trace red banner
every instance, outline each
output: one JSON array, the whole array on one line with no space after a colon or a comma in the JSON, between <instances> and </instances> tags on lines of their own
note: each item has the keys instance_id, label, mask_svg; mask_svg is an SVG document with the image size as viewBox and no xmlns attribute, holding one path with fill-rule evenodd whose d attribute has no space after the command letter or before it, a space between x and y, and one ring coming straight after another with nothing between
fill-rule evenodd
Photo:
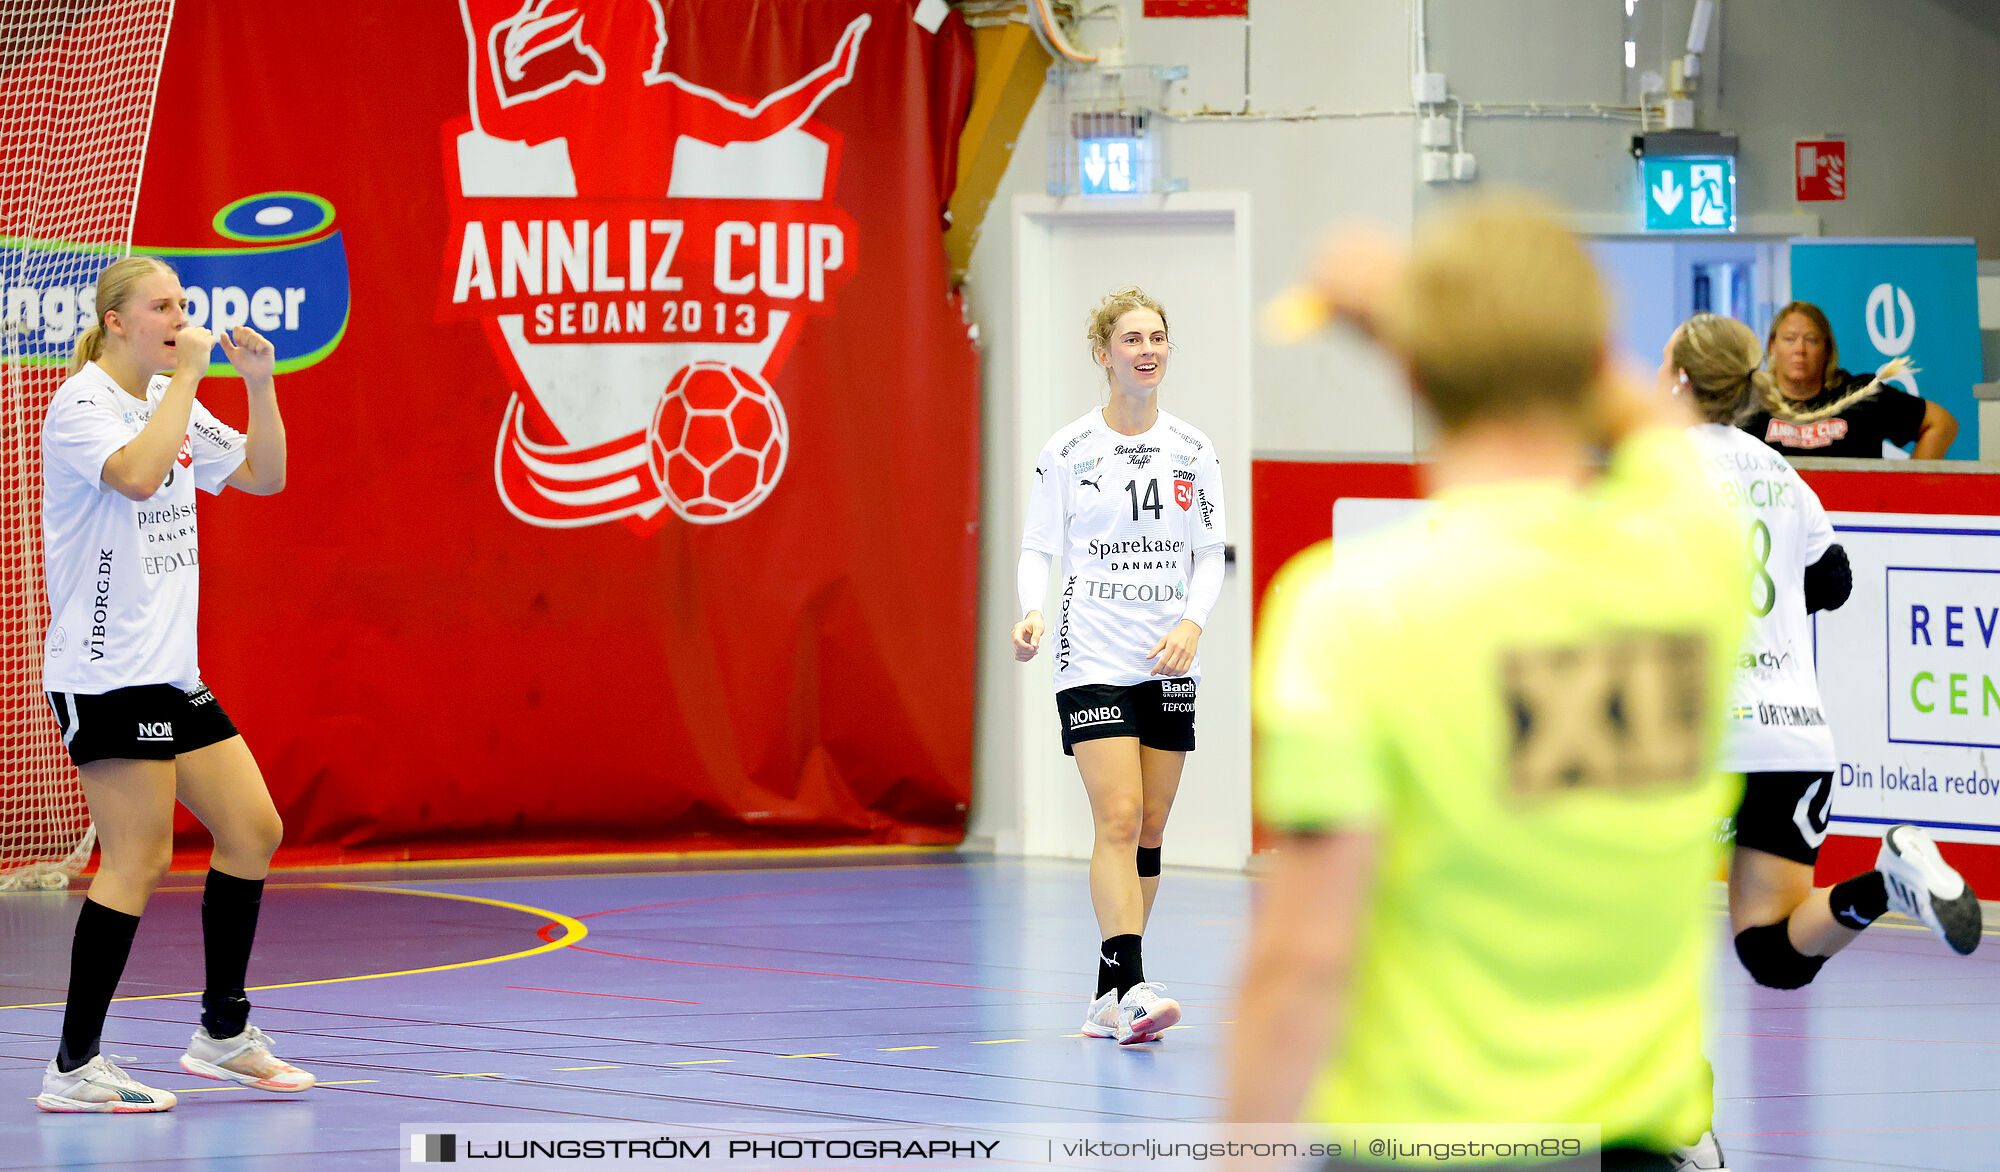
<instances>
[{"instance_id":1,"label":"red banner","mask_svg":"<svg viewBox=\"0 0 2000 1172\"><path fill-rule=\"evenodd\" d=\"M1249 0L1144 0L1142 15L1148 18L1186 17L1247 17Z\"/></svg>"},{"instance_id":2,"label":"red banner","mask_svg":"<svg viewBox=\"0 0 2000 1172\"><path fill-rule=\"evenodd\" d=\"M344 330L314 366L279 377L292 453L290 487L269 501L229 494L204 506L203 671L257 753L287 821L287 844L349 855L806 842L939 842L960 838L970 788L978 463L976 359L948 288L940 225L970 93L970 39L956 16L931 31L912 19L917 0L465 0L455 7L217 1L176 11L139 207L135 246L231 246L220 211L263 192L325 202L344 242L351 302ZM244 416L240 384L210 380L201 398L227 420Z\"/></svg>"}]
</instances>

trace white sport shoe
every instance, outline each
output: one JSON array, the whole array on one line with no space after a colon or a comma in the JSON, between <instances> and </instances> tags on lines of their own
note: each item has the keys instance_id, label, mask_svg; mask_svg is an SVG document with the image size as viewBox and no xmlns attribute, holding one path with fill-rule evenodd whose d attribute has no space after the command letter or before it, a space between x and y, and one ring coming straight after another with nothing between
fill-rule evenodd
<instances>
[{"instance_id":1,"label":"white sport shoe","mask_svg":"<svg viewBox=\"0 0 2000 1172\"><path fill-rule=\"evenodd\" d=\"M1157 983L1144 982L1132 987L1118 1003L1119 1023L1118 1040L1121 1046L1156 1041L1161 1034L1180 1020L1181 1008L1178 1002L1164 996L1164 987Z\"/></svg>"},{"instance_id":2,"label":"white sport shoe","mask_svg":"<svg viewBox=\"0 0 2000 1172\"><path fill-rule=\"evenodd\" d=\"M258 1027L247 1025L242 1033L232 1038L215 1040L203 1027L197 1027L187 1051L179 1060L182 1068L192 1074L274 1092L300 1092L315 1085L316 1077L275 1057L271 1050L273 1040Z\"/></svg>"},{"instance_id":3,"label":"white sport shoe","mask_svg":"<svg viewBox=\"0 0 2000 1172\"><path fill-rule=\"evenodd\" d=\"M1118 1036L1120 1027L1119 1000L1116 991L1108 991L1091 1001L1081 1032L1086 1036L1096 1038L1114 1038Z\"/></svg>"},{"instance_id":4,"label":"white sport shoe","mask_svg":"<svg viewBox=\"0 0 2000 1172\"><path fill-rule=\"evenodd\" d=\"M1704 1132L1697 1144L1679 1149L1671 1158L1673 1172L1728 1172L1722 1150L1711 1129Z\"/></svg>"},{"instance_id":5,"label":"white sport shoe","mask_svg":"<svg viewBox=\"0 0 2000 1172\"><path fill-rule=\"evenodd\" d=\"M106 1055L100 1054L69 1073L61 1073L53 1059L45 1069L41 1093L35 1104L46 1112L133 1113L168 1111L176 1105L177 1099L173 1093L145 1086L127 1075Z\"/></svg>"},{"instance_id":6,"label":"white sport shoe","mask_svg":"<svg viewBox=\"0 0 2000 1172\"><path fill-rule=\"evenodd\" d=\"M1969 954L1977 947L1982 933L1982 911L1976 895L1958 872L1945 863L1931 838L1920 828L1910 824L1899 824L1886 831L1875 866L1883 874L1891 908L1923 923L1959 954Z\"/></svg>"}]
</instances>

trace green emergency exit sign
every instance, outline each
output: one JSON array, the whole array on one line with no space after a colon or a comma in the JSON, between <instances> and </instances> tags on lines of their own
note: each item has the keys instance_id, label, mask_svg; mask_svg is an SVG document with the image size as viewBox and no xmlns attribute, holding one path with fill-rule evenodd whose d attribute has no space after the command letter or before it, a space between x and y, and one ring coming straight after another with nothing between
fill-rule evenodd
<instances>
[{"instance_id":1,"label":"green emergency exit sign","mask_svg":"<svg viewBox=\"0 0 2000 1172\"><path fill-rule=\"evenodd\" d=\"M1733 158L1727 156L1667 155L1647 155L1641 159L1646 230L1668 232L1733 232L1736 228L1736 200Z\"/></svg>"}]
</instances>

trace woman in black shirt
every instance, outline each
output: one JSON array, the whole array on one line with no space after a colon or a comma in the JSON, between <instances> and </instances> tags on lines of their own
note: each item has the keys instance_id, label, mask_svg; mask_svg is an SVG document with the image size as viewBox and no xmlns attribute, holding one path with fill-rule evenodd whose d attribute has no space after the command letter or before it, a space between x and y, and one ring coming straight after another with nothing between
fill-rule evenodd
<instances>
[{"instance_id":1,"label":"woman in black shirt","mask_svg":"<svg viewBox=\"0 0 2000 1172\"><path fill-rule=\"evenodd\" d=\"M1881 457L1885 440L1901 447L1914 442L1916 459L1943 459L1958 431L1957 421L1946 409L1864 374L1856 375L1840 369L1832 329L1824 313L1813 303L1797 301L1785 305L1775 317L1767 345L1776 392L1739 422L1740 427L1786 455Z\"/></svg>"}]
</instances>

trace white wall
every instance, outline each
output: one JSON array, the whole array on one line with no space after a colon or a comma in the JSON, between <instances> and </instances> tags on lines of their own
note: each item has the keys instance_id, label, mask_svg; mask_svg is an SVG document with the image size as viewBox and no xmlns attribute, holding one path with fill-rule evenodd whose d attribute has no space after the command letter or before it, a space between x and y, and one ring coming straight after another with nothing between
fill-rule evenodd
<instances>
[{"instance_id":1,"label":"white wall","mask_svg":"<svg viewBox=\"0 0 2000 1172\"><path fill-rule=\"evenodd\" d=\"M2000 4L1990 0L1723 0L1697 104L1702 127L1739 134L1739 211L1775 224L1800 211L1817 214L1827 235L1952 235L1978 238L1982 256L2000 256L2000 201L1991 197L2000 157ZM1430 189L1418 181L1414 126L1407 116L1280 122L1180 122L1170 128L1172 167L1198 191L1247 190L1253 210L1252 292L1260 302L1295 278L1320 227L1338 215L1360 214L1405 231L1419 207L1455 184ZM1044 191L1049 125L1046 97L1027 121L971 262L966 297L981 336L984 434L979 692L972 837L991 839L1017 801L982 801L988 787L1016 776L1021 740L1056 735L1047 711L1018 711L1006 634L1015 612L1013 575L1026 485L1007 448L1015 429L1011 207L1014 194ZM1466 102L1625 103L1623 0L1428 0L1430 64ZM1409 0L1255 0L1250 38L1250 102L1256 111L1374 113L1408 108ZM1380 359L1333 341L1292 348L1257 347L1254 454L1407 458L1421 427ZM1539 187L1588 217L1637 216L1638 198L1629 142L1637 124L1592 118L1467 118L1466 146L1477 157L1481 180ZM1081 31L1087 46L1112 42L1123 24L1126 62L1189 66L1176 106L1236 111L1245 106L1244 22L1218 19L1143 20L1140 0L1115 0L1123 22L1094 18ZM1843 203L1794 204L1790 174L1792 139L1835 134L1848 140L1851 197ZM1684 39L1694 0L1636 0L1639 65L1658 69Z\"/></svg>"},{"instance_id":2,"label":"white wall","mask_svg":"<svg viewBox=\"0 0 2000 1172\"><path fill-rule=\"evenodd\" d=\"M1990 0L1722 0L1696 95L1701 127L1739 135L1738 202L1744 213L1817 212L1827 236L1932 235L1977 237L1984 256L2000 255L2000 202L1991 199L2000 153L2000 5ZM1432 68L1447 72L1455 92L1469 100L1623 101L1623 0L1429 0ZM1625 212L1637 206L1636 174L1628 156L1630 124L1513 120L1472 121L1467 129L1484 177L1537 186L1582 212ZM1791 150L1794 139L1845 136L1848 148L1850 197L1840 202L1794 204ZM1668 53L1682 51L1695 0L1637 0L1638 64L1661 71Z\"/></svg>"}]
</instances>

